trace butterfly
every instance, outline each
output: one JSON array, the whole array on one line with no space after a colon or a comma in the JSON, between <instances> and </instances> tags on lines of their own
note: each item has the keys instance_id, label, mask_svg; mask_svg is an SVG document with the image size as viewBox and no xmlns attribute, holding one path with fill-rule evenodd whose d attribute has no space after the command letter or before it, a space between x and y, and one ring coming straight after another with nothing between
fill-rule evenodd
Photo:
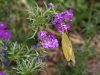
<instances>
[{"instance_id":1,"label":"butterfly","mask_svg":"<svg viewBox=\"0 0 100 75\"><path fill-rule=\"evenodd\" d=\"M69 38L66 33L62 32L62 47L64 55L67 61L69 61L73 62L74 66L75 64L75 59L74 52L73 51L71 42Z\"/></svg>"}]
</instances>

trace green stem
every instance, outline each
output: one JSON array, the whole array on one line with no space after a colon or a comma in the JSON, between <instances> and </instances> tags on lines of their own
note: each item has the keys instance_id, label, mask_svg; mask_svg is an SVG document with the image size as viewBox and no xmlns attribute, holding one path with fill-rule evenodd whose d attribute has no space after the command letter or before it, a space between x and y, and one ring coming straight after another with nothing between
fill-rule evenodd
<instances>
[{"instance_id":1,"label":"green stem","mask_svg":"<svg viewBox=\"0 0 100 75\"><path fill-rule=\"evenodd\" d=\"M4 64L2 62L2 70L6 69L5 68Z\"/></svg>"},{"instance_id":2,"label":"green stem","mask_svg":"<svg viewBox=\"0 0 100 75\"><path fill-rule=\"evenodd\" d=\"M90 12L88 20L88 23L90 23L92 14L92 11L94 0L91 1Z\"/></svg>"},{"instance_id":3,"label":"green stem","mask_svg":"<svg viewBox=\"0 0 100 75\"><path fill-rule=\"evenodd\" d=\"M54 9L53 7L52 9L55 14L57 14L55 10Z\"/></svg>"},{"instance_id":4,"label":"green stem","mask_svg":"<svg viewBox=\"0 0 100 75\"><path fill-rule=\"evenodd\" d=\"M32 32L30 32L25 40L22 45L20 49L16 55L17 57L19 53L20 53L28 39L31 33Z\"/></svg>"},{"instance_id":5,"label":"green stem","mask_svg":"<svg viewBox=\"0 0 100 75\"><path fill-rule=\"evenodd\" d=\"M17 57L19 53L20 53L24 46L27 41L28 40L31 33L32 32L30 32L25 40L22 45L20 49L16 55ZM32 37L34 37L38 29L37 27L35 33L34 31L34 36Z\"/></svg>"}]
</instances>

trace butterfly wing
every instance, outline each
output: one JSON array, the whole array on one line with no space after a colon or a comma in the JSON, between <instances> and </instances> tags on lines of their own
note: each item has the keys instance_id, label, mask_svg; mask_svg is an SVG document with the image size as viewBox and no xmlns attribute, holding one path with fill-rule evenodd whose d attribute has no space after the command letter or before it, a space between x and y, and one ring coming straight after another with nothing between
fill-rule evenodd
<instances>
[{"instance_id":1,"label":"butterfly wing","mask_svg":"<svg viewBox=\"0 0 100 75\"><path fill-rule=\"evenodd\" d=\"M71 42L66 33L62 33L62 43L63 41L62 48L64 44L64 46L63 51L65 56L68 62L70 59L75 65L75 59L74 52L73 51ZM68 54L68 55L67 56L67 54Z\"/></svg>"},{"instance_id":2,"label":"butterfly wing","mask_svg":"<svg viewBox=\"0 0 100 75\"><path fill-rule=\"evenodd\" d=\"M70 61L70 56L69 51L66 47L67 45L66 40L64 36L64 33L62 33L62 47L64 55L67 61Z\"/></svg>"},{"instance_id":3,"label":"butterfly wing","mask_svg":"<svg viewBox=\"0 0 100 75\"><path fill-rule=\"evenodd\" d=\"M75 56L73 51L72 50L71 60L73 63L74 65L75 63Z\"/></svg>"}]
</instances>

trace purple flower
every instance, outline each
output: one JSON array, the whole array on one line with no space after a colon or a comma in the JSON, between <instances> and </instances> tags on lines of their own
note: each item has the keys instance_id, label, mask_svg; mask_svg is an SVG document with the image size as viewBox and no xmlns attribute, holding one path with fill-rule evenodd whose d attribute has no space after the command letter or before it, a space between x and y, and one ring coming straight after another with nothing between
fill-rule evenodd
<instances>
[{"instance_id":1,"label":"purple flower","mask_svg":"<svg viewBox=\"0 0 100 75\"><path fill-rule=\"evenodd\" d=\"M59 47L57 46L59 45L57 39L55 39L51 41L51 48Z\"/></svg>"},{"instance_id":2,"label":"purple flower","mask_svg":"<svg viewBox=\"0 0 100 75\"><path fill-rule=\"evenodd\" d=\"M10 65L9 64L9 59L8 61L7 59L3 61L3 64L6 66Z\"/></svg>"},{"instance_id":3,"label":"purple flower","mask_svg":"<svg viewBox=\"0 0 100 75\"><path fill-rule=\"evenodd\" d=\"M50 46L50 41L44 40L42 42L42 46L45 48L49 48Z\"/></svg>"},{"instance_id":4,"label":"purple flower","mask_svg":"<svg viewBox=\"0 0 100 75\"><path fill-rule=\"evenodd\" d=\"M46 56L45 55L44 60L47 60L48 58L48 56Z\"/></svg>"},{"instance_id":5,"label":"purple flower","mask_svg":"<svg viewBox=\"0 0 100 75\"><path fill-rule=\"evenodd\" d=\"M59 24L56 24L55 27L57 29L62 32L62 31L67 30L71 29L70 28L70 26L67 22L67 24L61 24L63 23Z\"/></svg>"},{"instance_id":6,"label":"purple flower","mask_svg":"<svg viewBox=\"0 0 100 75\"><path fill-rule=\"evenodd\" d=\"M4 71L0 71L0 75L5 75Z\"/></svg>"},{"instance_id":7,"label":"purple flower","mask_svg":"<svg viewBox=\"0 0 100 75\"><path fill-rule=\"evenodd\" d=\"M7 38L5 44L4 42L4 47L7 47L8 45L8 40Z\"/></svg>"},{"instance_id":8,"label":"purple flower","mask_svg":"<svg viewBox=\"0 0 100 75\"><path fill-rule=\"evenodd\" d=\"M7 39L7 38L11 38L12 36L11 32L8 30L1 29L0 32L0 37Z\"/></svg>"},{"instance_id":9,"label":"purple flower","mask_svg":"<svg viewBox=\"0 0 100 75\"><path fill-rule=\"evenodd\" d=\"M63 24L56 24L55 27L57 29L60 31L64 31L64 27Z\"/></svg>"},{"instance_id":10,"label":"purple flower","mask_svg":"<svg viewBox=\"0 0 100 75\"><path fill-rule=\"evenodd\" d=\"M62 23L63 19L64 21L64 16L63 18L62 13L59 13L55 15L54 20L52 23L52 24L61 23Z\"/></svg>"},{"instance_id":11,"label":"purple flower","mask_svg":"<svg viewBox=\"0 0 100 75\"><path fill-rule=\"evenodd\" d=\"M33 45L32 48L36 49L36 45Z\"/></svg>"},{"instance_id":12,"label":"purple flower","mask_svg":"<svg viewBox=\"0 0 100 75\"><path fill-rule=\"evenodd\" d=\"M42 44L38 43L37 46L40 47L41 45Z\"/></svg>"},{"instance_id":13,"label":"purple flower","mask_svg":"<svg viewBox=\"0 0 100 75\"><path fill-rule=\"evenodd\" d=\"M0 29L4 29L7 28L6 22L2 22L1 24L0 22Z\"/></svg>"},{"instance_id":14,"label":"purple flower","mask_svg":"<svg viewBox=\"0 0 100 75\"><path fill-rule=\"evenodd\" d=\"M47 32L45 31L40 30L38 33L38 37L41 41L43 39L47 36Z\"/></svg>"},{"instance_id":15,"label":"purple flower","mask_svg":"<svg viewBox=\"0 0 100 75\"><path fill-rule=\"evenodd\" d=\"M4 47L7 47L9 45L6 43L4 43Z\"/></svg>"},{"instance_id":16,"label":"purple flower","mask_svg":"<svg viewBox=\"0 0 100 75\"><path fill-rule=\"evenodd\" d=\"M73 10L69 9L71 10L67 10L64 12L65 16L64 16L67 20L71 20L71 19L73 16Z\"/></svg>"},{"instance_id":17,"label":"purple flower","mask_svg":"<svg viewBox=\"0 0 100 75\"><path fill-rule=\"evenodd\" d=\"M39 56L35 59L38 61L40 61L40 56Z\"/></svg>"},{"instance_id":18,"label":"purple flower","mask_svg":"<svg viewBox=\"0 0 100 75\"><path fill-rule=\"evenodd\" d=\"M49 15L49 17L51 20L53 16L51 15Z\"/></svg>"},{"instance_id":19,"label":"purple flower","mask_svg":"<svg viewBox=\"0 0 100 75\"><path fill-rule=\"evenodd\" d=\"M54 8L54 5L51 3L49 3L48 6L52 8Z\"/></svg>"},{"instance_id":20,"label":"purple flower","mask_svg":"<svg viewBox=\"0 0 100 75\"><path fill-rule=\"evenodd\" d=\"M58 47L58 43L57 39L53 39L49 41L48 40L44 40L42 43L42 46L45 48L53 48Z\"/></svg>"},{"instance_id":21,"label":"purple flower","mask_svg":"<svg viewBox=\"0 0 100 75\"><path fill-rule=\"evenodd\" d=\"M60 8L61 5L58 5L57 8Z\"/></svg>"},{"instance_id":22,"label":"purple flower","mask_svg":"<svg viewBox=\"0 0 100 75\"><path fill-rule=\"evenodd\" d=\"M40 61L41 57L42 56L44 56L40 53L37 57L36 60L39 61Z\"/></svg>"},{"instance_id":23,"label":"purple flower","mask_svg":"<svg viewBox=\"0 0 100 75\"><path fill-rule=\"evenodd\" d=\"M11 30L5 30L3 36L3 38L7 38L5 39L10 38L12 37L12 36L11 32L9 31Z\"/></svg>"},{"instance_id":24,"label":"purple flower","mask_svg":"<svg viewBox=\"0 0 100 75\"><path fill-rule=\"evenodd\" d=\"M7 39L7 38L11 38L12 36L11 32L8 30L6 30L7 27L6 22L2 22L1 24L0 22L0 37Z\"/></svg>"},{"instance_id":25,"label":"purple flower","mask_svg":"<svg viewBox=\"0 0 100 75\"><path fill-rule=\"evenodd\" d=\"M6 56L6 51L4 50L2 50L2 56Z\"/></svg>"},{"instance_id":26,"label":"purple flower","mask_svg":"<svg viewBox=\"0 0 100 75\"><path fill-rule=\"evenodd\" d=\"M0 37L2 37L4 35L5 31L6 30L2 29L0 31Z\"/></svg>"},{"instance_id":27,"label":"purple flower","mask_svg":"<svg viewBox=\"0 0 100 75\"><path fill-rule=\"evenodd\" d=\"M50 41L51 40L55 38L54 35L55 34L50 33L49 36Z\"/></svg>"},{"instance_id":28,"label":"purple flower","mask_svg":"<svg viewBox=\"0 0 100 75\"><path fill-rule=\"evenodd\" d=\"M62 26L67 30L69 30L70 29L70 25L68 23Z\"/></svg>"}]
</instances>

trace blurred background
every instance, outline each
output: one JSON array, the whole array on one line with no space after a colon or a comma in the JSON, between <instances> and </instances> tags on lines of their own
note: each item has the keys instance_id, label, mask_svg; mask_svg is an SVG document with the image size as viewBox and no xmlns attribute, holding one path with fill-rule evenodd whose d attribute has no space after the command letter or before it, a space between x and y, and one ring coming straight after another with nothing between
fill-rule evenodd
<instances>
[{"instance_id":1,"label":"blurred background","mask_svg":"<svg viewBox=\"0 0 100 75\"><path fill-rule=\"evenodd\" d=\"M71 25L71 29L67 32L69 32L70 41L71 39L73 46L74 53L75 51L76 63L74 67L73 67L71 62L66 62L66 61L63 55L61 45L60 47L55 49L49 50L48 58L46 67L45 68L46 73L40 73L37 75L100 75L100 0L0 0L0 22L5 21L6 21L9 28L12 31L13 35L11 41L18 41L20 44L27 36L29 30L28 25L30 25L30 22L27 20L28 16L27 12L26 10L30 7L34 7L34 1L36 1L41 8L44 9L45 7L44 3L42 2L50 3L50 2L54 4L56 8L58 8L59 11L64 11L67 9L73 9L74 16ZM35 43L36 42L32 39L27 42L27 45L31 46L31 45ZM61 42L61 39L59 39L59 42ZM51 30L54 31L56 30ZM59 5L59 9L58 7ZM58 35L57 37L59 37Z\"/></svg>"}]
</instances>

